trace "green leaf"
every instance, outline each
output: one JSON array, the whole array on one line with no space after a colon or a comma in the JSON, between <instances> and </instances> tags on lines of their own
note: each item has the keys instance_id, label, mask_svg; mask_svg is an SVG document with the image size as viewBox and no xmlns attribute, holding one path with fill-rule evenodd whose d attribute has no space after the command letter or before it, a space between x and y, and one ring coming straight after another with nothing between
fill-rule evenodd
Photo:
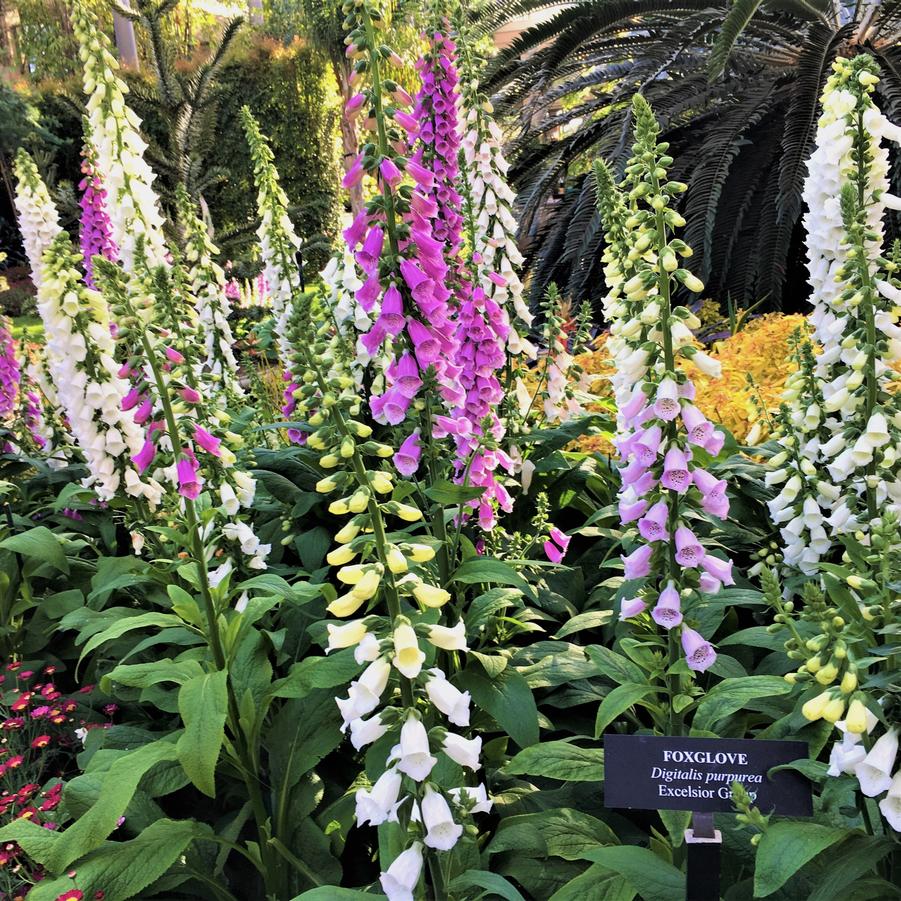
<instances>
[{"instance_id":1,"label":"green leaf","mask_svg":"<svg viewBox=\"0 0 901 901\"><path fill-rule=\"evenodd\" d=\"M62 833L54 832L40 826L28 819L19 818L0 828L0 842L15 842L32 858L41 863L47 859L61 839Z\"/></svg>"},{"instance_id":2,"label":"green leaf","mask_svg":"<svg viewBox=\"0 0 901 901\"><path fill-rule=\"evenodd\" d=\"M710 732L715 731L714 726L720 720L745 707L755 699L787 694L792 690L792 686L781 677L763 675L726 679L714 686L700 702L693 718L692 729Z\"/></svg>"},{"instance_id":3,"label":"green leaf","mask_svg":"<svg viewBox=\"0 0 901 901\"><path fill-rule=\"evenodd\" d=\"M849 833L846 828L822 825L815 823L799 821L780 821L770 825L764 833L758 846L754 879L754 897L765 897L777 891L808 862L827 848L847 837Z\"/></svg>"},{"instance_id":4,"label":"green leaf","mask_svg":"<svg viewBox=\"0 0 901 901\"><path fill-rule=\"evenodd\" d=\"M725 17L718 35L710 52L708 63L708 70L711 80L719 77L723 72L736 42L757 11L763 0L734 0Z\"/></svg>"},{"instance_id":5,"label":"green leaf","mask_svg":"<svg viewBox=\"0 0 901 901\"><path fill-rule=\"evenodd\" d=\"M626 683L641 683L645 677L641 668L627 658L602 645L592 645L585 648L588 656L595 664L600 673L606 676L618 685Z\"/></svg>"},{"instance_id":6,"label":"green leaf","mask_svg":"<svg viewBox=\"0 0 901 901\"><path fill-rule=\"evenodd\" d=\"M607 624L611 620L613 613L611 610L595 610L578 614L567 621L559 630L554 637L557 639L561 639L577 632L592 628L597 628Z\"/></svg>"},{"instance_id":7,"label":"green leaf","mask_svg":"<svg viewBox=\"0 0 901 901\"><path fill-rule=\"evenodd\" d=\"M671 864L665 861L648 849L636 846L609 846L587 851L581 858L600 864L622 876L644 901L673 901L684 898L686 889L684 874Z\"/></svg>"},{"instance_id":8,"label":"green leaf","mask_svg":"<svg viewBox=\"0 0 901 901\"><path fill-rule=\"evenodd\" d=\"M893 843L884 839L855 833L848 836L841 846L829 854L824 867L817 875L816 883L818 888L809 896L808 901L833 901L836 897L844 897L844 890L861 877L872 874L877 863L892 850ZM901 886L896 886L895 896L901 894ZM875 894L871 897L881 897Z\"/></svg>"},{"instance_id":9,"label":"green leaf","mask_svg":"<svg viewBox=\"0 0 901 901\"><path fill-rule=\"evenodd\" d=\"M505 773L512 775L534 775L575 782L591 782L603 780L603 750L583 748L566 741L548 741L528 747L517 753L503 769Z\"/></svg>"},{"instance_id":10,"label":"green leaf","mask_svg":"<svg viewBox=\"0 0 901 901\"><path fill-rule=\"evenodd\" d=\"M130 631L143 628L156 627L163 628L173 626L181 626L182 622L178 617L171 614L152 612L147 612L132 616L124 616L99 633L92 636L83 649L79 658L79 662L92 651L104 643L118 638Z\"/></svg>"},{"instance_id":11,"label":"green leaf","mask_svg":"<svg viewBox=\"0 0 901 901\"><path fill-rule=\"evenodd\" d=\"M119 819L124 813L144 775L157 764L176 758L176 745L161 741L146 745L120 757L111 765L104 778L97 801L86 813L60 835L60 839L49 854L41 861L50 873L61 873L76 860L100 846L116 827Z\"/></svg>"},{"instance_id":12,"label":"green leaf","mask_svg":"<svg viewBox=\"0 0 901 901\"><path fill-rule=\"evenodd\" d=\"M435 483L425 490L425 494L439 505L458 505L479 498L486 489L482 487L458 485L445 479L439 479Z\"/></svg>"},{"instance_id":13,"label":"green leaf","mask_svg":"<svg viewBox=\"0 0 901 901\"><path fill-rule=\"evenodd\" d=\"M25 532L10 536L0 542L0 547L13 552L48 563L63 574L69 574L69 565L60 541L56 535L45 526L37 526Z\"/></svg>"},{"instance_id":14,"label":"green leaf","mask_svg":"<svg viewBox=\"0 0 901 901\"><path fill-rule=\"evenodd\" d=\"M507 667L493 680L473 668L465 671L458 677L459 687L469 690L474 701L479 708L490 714L518 745L524 748L537 743L539 735L538 712L532 692L524 678L511 667Z\"/></svg>"},{"instance_id":15,"label":"green leaf","mask_svg":"<svg viewBox=\"0 0 901 901\"><path fill-rule=\"evenodd\" d=\"M101 689L108 691L113 682L130 687L143 688L163 682L170 682L181 684L203 672L199 662L190 658L175 662L169 658L148 663L131 665L119 665L101 678Z\"/></svg>"},{"instance_id":16,"label":"green leaf","mask_svg":"<svg viewBox=\"0 0 901 901\"><path fill-rule=\"evenodd\" d=\"M77 885L87 899L94 898L97 892L102 891L104 901L126 901L137 896L148 886L165 874L178 860L192 841L210 837L210 828L190 820L180 821L162 819L153 823L132 840L125 842L108 842L78 861L77 870ZM44 879L29 892L29 901L55 901L62 894L73 887L73 879L65 874L55 879Z\"/></svg>"},{"instance_id":17,"label":"green leaf","mask_svg":"<svg viewBox=\"0 0 901 901\"><path fill-rule=\"evenodd\" d=\"M606 823L581 811L567 808L558 808L550 810L512 816L504 818L487 849L489 855L506 851L537 852L538 856L552 856L570 860L582 860L590 852L608 844L619 844L616 835Z\"/></svg>"},{"instance_id":18,"label":"green leaf","mask_svg":"<svg viewBox=\"0 0 901 901\"><path fill-rule=\"evenodd\" d=\"M269 594L275 594L282 598L295 602L305 602L321 595L321 586L303 582L291 585L283 578L273 573L265 573L240 582L233 590L236 594L245 591L257 591Z\"/></svg>"},{"instance_id":19,"label":"green leaf","mask_svg":"<svg viewBox=\"0 0 901 901\"><path fill-rule=\"evenodd\" d=\"M534 597L534 591L524 578L510 566L502 561L489 558L478 557L467 560L459 566L449 581L467 584L494 584L512 586L518 588L530 597Z\"/></svg>"},{"instance_id":20,"label":"green leaf","mask_svg":"<svg viewBox=\"0 0 901 901\"><path fill-rule=\"evenodd\" d=\"M177 743L178 759L190 779L199 790L210 797L215 797L215 771L225 734L224 727L228 710L227 673L224 669L196 676L183 684L178 695L178 706L185 728Z\"/></svg>"},{"instance_id":21,"label":"green leaf","mask_svg":"<svg viewBox=\"0 0 901 901\"><path fill-rule=\"evenodd\" d=\"M592 864L587 870L570 881L551 896L550 901L632 901L637 893L622 876L599 864Z\"/></svg>"},{"instance_id":22,"label":"green leaf","mask_svg":"<svg viewBox=\"0 0 901 901\"><path fill-rule=\"evenodd\" d=\"M508 901L526 901L516 887L500 874L488 872L483 870L474 870L470 869L456 877L448 887L453 891L463 891L470 888L483 889L488 893L480 897L498 897Z\"/></svg>"},{"instance_id":23,"label":"green leaf","mask_svg":"<svg viewBox=\"0 0 901 901\"><path fill-rule=\"evenodd\" d=\"M359 899L372 899L375 895L359 890L333 886L321 886L307 891L295 897L292 901L359 901Z\"/></svg>"},{"instance_id":24,"label":"green leaf","mask_svg":"<svg viewBox=\"0 0 901 901\"><path fill-rule=\"evenodd\" d=\"M661 690L653 685L632 683L625 683L617 686L605 697L597 712L595 727L595 738L599 738L607 727L618 717L627 710L651 694Z\"/></svg>"},{"instance_id":25,"label":"green leaf","mask_svg":"<svg viewBox=\"0 0 901 901\"><path fill-rule=\"evenodd\" d=\"M288 698L301 698L318 688L331 688L348 683L357 675L361 668L354 658L354 649L348 648L333 653L325 657L308 657L292 666L286 677L273 683L271 693L273 697Z\"/></svg>"}]
</instances>

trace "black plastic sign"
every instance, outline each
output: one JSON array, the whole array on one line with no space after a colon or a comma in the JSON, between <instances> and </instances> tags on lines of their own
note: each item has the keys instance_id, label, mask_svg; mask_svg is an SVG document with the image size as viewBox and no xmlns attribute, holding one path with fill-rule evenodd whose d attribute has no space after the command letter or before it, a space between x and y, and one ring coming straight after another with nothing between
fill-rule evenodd
<instances>
[{"instance_id":1,"label":"black plastic sign","mask_svg":"<svg viewBox=\"0 0 901 901\"><path fill-rule=\"evenodd\" d=\"M807 743L794 741L746 740L611 734L604 735L604 801L607 808L666 809L706 812L728 812L734 810L731 798L731 783L736 780L742 784L762 812L793 816L810 816L812 812L811 786L809 781L796 771L783 769L771 776L767 776L769 769L809 756Z\"/></svg>"}]
</instances>

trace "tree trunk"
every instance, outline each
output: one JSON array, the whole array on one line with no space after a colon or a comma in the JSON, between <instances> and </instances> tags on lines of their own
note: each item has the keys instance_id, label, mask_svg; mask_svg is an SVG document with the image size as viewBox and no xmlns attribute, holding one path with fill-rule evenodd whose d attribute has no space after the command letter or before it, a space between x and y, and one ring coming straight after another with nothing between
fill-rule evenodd
<instances>
[{"instance_id":1,"label":"tree trunk","mask_svg":"<svg viewBox=\"0 0 901 901\"><path fill-rule=\"evenodd\" d=\"M117 47L121 63L124 67L136 71L140 70L133 22L125 17L120 15L114 11L113 16L115 42ZM124 6L129 7L128 0L122 0Z\"/></svg>"}]
</instances>

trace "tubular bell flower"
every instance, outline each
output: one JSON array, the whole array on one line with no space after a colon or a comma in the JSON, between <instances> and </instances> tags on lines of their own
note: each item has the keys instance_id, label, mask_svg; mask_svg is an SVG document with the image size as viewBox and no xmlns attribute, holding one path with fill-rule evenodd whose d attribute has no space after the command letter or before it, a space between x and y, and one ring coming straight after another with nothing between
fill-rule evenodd
<instances>
[{"instance_id":1,"label":"tubular bell flower","mask_svg":"<svg viewBox=\"0 0 901 901\"><path fill-rule=\"evenodd\" d=\"M73 29L79 43L79 55L83 65L84 88L88 98L86 112L93 155L91 160L92 174L98 173L106 193L105 203L110 229L110 239L118 250L118 259L131 270L139 244L151 266L168 266L168 252L163 239L163 221L153 186L155 176L143 158L147 144L139 134L140 120L125 104L126 85L116 74L119 64L112 50L109 39L86 6L79 2L74 4L71 17Z\"/></svg>"},{"instance_id":2,"label":"tubular bell flower","mask_svg":"<svg viewBox=\"0 0 901 901\"><path fill-rule=\"evenodd\" d=\"M704 285L679 263L692 255L691 249L672 233L686 223L671 205L686 186L666 179L666 170L671 164L666 145L658 143L659 127L647 102L639 95L634 98L635 144L623 186L618 186L603 161L595 164L598 203L607 234L603 261L608 292L603 304L611 332L606 343L614 360L613 390L618 409L615 445L620 456L622 484L619 507L624 526L635 524L642 543L623 559L626 580L646 580L637 595L621 603L620 619L629 620L652 606L651 619L666 631L677 629L689 669L702 673L717 659L713 646L684 622L683 601L688 605L702 592L717 592L724 583L731 584L731 563L708 555L702 541L688 524L690 517L726 517L729 509L725 483L696 465L693 449L698 447L715 457L726 439L692 403L696 393L690 374L692 367L715 377L718 366L694 346L692 332L700 323L687 306L674 305L677 292L700 292ZM667 640L671 665L679 643Z\"/></svg>"},{"instance_id":3,"label":"tubular bell flower","mask_svg":"<svg viewBox=\"0 0 901 901\"><path fill-rule=\"evenodd\" d=\"M888 186L889 153L882 139L898 141L901 135L876 107L873 97L879 80L877 63L864 52L851 59L836 58L822 96L822 111L803 193L807 210L804 216L812 310L809 316L813 340L822 347L818 354L799 340L792 349L800 371L787 385L780 420L787 454L780 459L771 484L784 485L770 505L772 517L780 525L785 563L809 575L832 549L841 547L842 534L868 534L882 511L901 511L901 483L895 463L901 433L897 394L893 389L891 367L901 356L901 329L897 326L898 282L897 262L884 257L886 211L894 202ZM815 505L820 515L810 515Z\"/></svg>"},{"instance_id":4,"label":"tubular bell flower","mask_svg":"<svg viewBox=\"0 0 901 901\"><path fill-rule=\"evenodd\" d=\"M139 454L143 444L142 432L123 408L130 386L118 376L114 342L109 330L110 314L104 298L84 286L78 266L80 259L67 235L58 227L57 214L32 159L21 149L16 158L15 169L18 182L16 200L24 241L38 290L37 305L45 330L47 364L57 396L90 472L84 484L94 487L102 501L111 499L120 489L133 496L144 497L153 505L159 502L163 488L153 480L143 480L128 458Z\"/></svg>"},{"instance_id":5,"label":"tubular bell flower","mask_svg":"<svg viewBox=\"0 0 901 901\"><path fill-rule=\"evenodd\" d=\"M79 202L82 211L80 221L80 239L85 271L85 282L89 288L96 288L93 279L93 256L98 255L107 260L114 261L118 258L118 249L112 237L112 228L106 208L107 194L103 187L102 180L94 167L94 153L89 143L86 143L82 151L83 155L81 170L84 176L79 185L82 195Z\"/></svg>"}]
</instances>

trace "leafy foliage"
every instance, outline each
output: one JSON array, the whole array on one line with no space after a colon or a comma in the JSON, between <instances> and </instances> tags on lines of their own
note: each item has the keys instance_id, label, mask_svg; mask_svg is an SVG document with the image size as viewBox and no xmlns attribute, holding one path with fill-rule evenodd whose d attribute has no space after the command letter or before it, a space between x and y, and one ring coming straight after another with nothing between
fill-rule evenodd
<instances>
[{"instance_id":1,"label":"leafy foliage","mask_svg":"<svg viewBox=\"0 0 901 901\"><path fill-rule=\"evenodd\" d=\"M489 64L487 80L502 108L516 116L511 173L522 204L521 239L526 244L535 300L551 280L563 285L574 299L600 300L599 260L602 236L585 172L589 161L599 155L621 168L625 161L630 117L628 99L639 90L655 108L677 161L676 176L690 184L683 211L689 223L685 238L697 251L701 276L713 296L747 305L761 298L773 309L794 305L804 286L799 240L800 192L818 115L818 99L834 57L865 51L873 54L881 69L881 102L890 118L901 112L901 20L896 2L851 5L802 2L616 0L602 3L584 0L553 11L545 20L525 30ZM541 11L548 5L537 0L497 4L481 23L485 31L523 14ZM901 234L901 222L893 215L892 234Z\"/></svg>"}]
</instances>

